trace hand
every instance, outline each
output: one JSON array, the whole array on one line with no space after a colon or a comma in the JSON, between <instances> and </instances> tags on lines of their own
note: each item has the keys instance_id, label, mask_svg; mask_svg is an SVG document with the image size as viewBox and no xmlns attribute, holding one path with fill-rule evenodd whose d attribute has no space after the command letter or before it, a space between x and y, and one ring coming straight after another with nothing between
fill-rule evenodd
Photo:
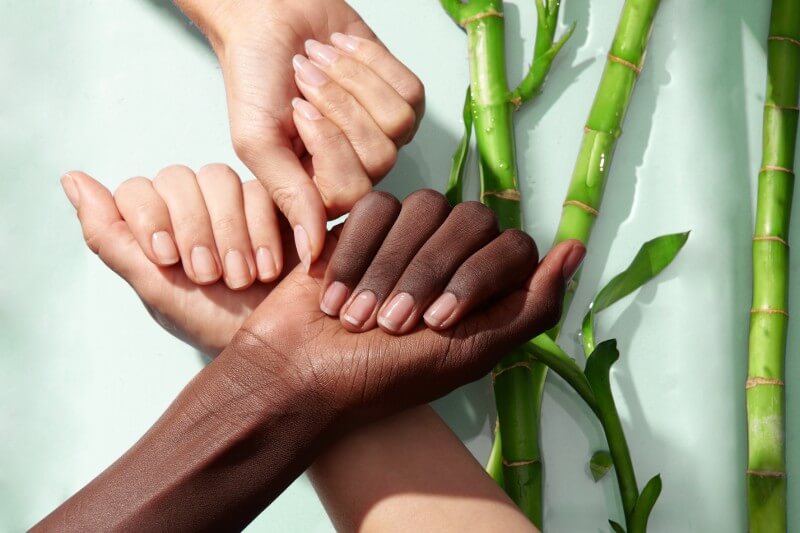
<instances>
[{"instance_id":1,"label":"hand","mask_svg":"<svg viewBox=\"0 0 800 533\"><path fill-rule=\"evenodd\" d=\"M401 204L389 194L372 192L356 204L337 241L330 233L324 255L308 274L298 267L277 286L247 320L226 351L227 360L238 356L249 365L266 367L266 372L240 372L256 381L279 374L289 381L287 389L316 394L319 406L328 406L337 413L375 414L432 400L463 384L486 374L507 351L558 323L564 288L583 258L586 249L576 240L557 245L537 267L537 249L528 235L512 229L499 233L495 216L487 207L475 202L461 203L451 210L443 195L426 189L412 194ZM245 389L258 389L259 384L244 384ZM433 329L420 325L422 316Z\"/></svg>"},{"instance_id":2,"label":"hand","mask_svg":"<svg viewBox=\"0 0 800 533\"><path fill-rule=\"evenodd\" d=\"M424 111L424 89L417 77L391 55L352 8L341 0L307 0L291 2L279 0L178 0L180 6L207 35L220 61L226 86L232 138L237 154L269 191L273 199L295 230L299 255L307 264L319 258L325 239L325 220L348 211L363 194L394 165L397 147L409 140ZM290 104L301 92L315 107L295 103L294 121ZM326 118L319 120L314 107ZM319 41L332 42L334 46L322 45ZM311 59L297 56L305 51Z\"/></svg>"},{"instance_id":3,"label":"hand","mask_svg":"<svg viewBox=\"0 0 800 533\"><path fill-rule=\"evenodd\" d=\"M291 234L284 223L289 249L271 253L267 245L275 240L279 225L277 214L264 188L256 180L243 184L229 167L216 164L201 168L196 174L186 167L173 166L163 169L152 181L141 177L129 179L120 186L113 197L105 187L84 173L71 171L62 178L62 184L70 200L76 208L86 242L90 249L132 286L156 321L172 334L214 357L225 347L244 321L271 290L284 263L291 268L299 262L291 246Z\"/></svg>"}]
</instances>

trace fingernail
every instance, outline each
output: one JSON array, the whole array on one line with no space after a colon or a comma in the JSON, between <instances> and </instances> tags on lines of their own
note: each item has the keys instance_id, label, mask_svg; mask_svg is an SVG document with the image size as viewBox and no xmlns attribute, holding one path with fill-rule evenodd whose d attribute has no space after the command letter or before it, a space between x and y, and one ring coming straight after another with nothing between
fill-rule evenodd
<instances>
[{"instance_id":1,"label":"fingernail","mask_svg":"<svg viewBox=\"0 0 800 533\"><path fill-rule=\"evenodd\" d=\"M332 47L310 39L305 42L305 47L306 51L312 59L314 59L325 65L331 65L339 56L338 52Z\"/></svg>"},{"instance_id":2,"label":"fingernail","mask_svg":"<svg viewBox=\"0 0 800 533\"><path fill-rule=\"evenodd\" d=\"M256 264L259 274L259 279L262 281L271 281L278 275L277 267L272 254L268 248L262 246L257 249L256 256Z\"/></svg>"},{"instance_id":3,"label":"fingernail","mask_svg":"<svg viewBox=\"0 0 800 533\"><path fill-rule=\"evenodd\" d=\"M227 251L224 258L226 282L230 288L235 289L242 288L250 283L250 270L244 255L237 249Z\"/></svg>"},{"instance_id":4,"label":"fingernail","mask_svg":"<svg viewBox=\"0 0 800 533\"><path fill-rule=\"evenodd\" d=\"M358 40L350 36L338 32L332 34L330 39L333 45L347 52L353 53L357 50L358 46Z\"/></svg>"},{"instance_id":5,"label":"fingernail","mask_svg":"<svg viewBox=\"0 0 800 533\"><path fill-rule=\"evenodd\" d=\"M562 268L562 276L567 283L571 280L579 268L586 254L586 248L580 244L576 244L568 254L564 261Z\"/></svg>"},{"instance_id":6,"label":"fingernail","mask_svg":"<svg viewBox=\"0 0 800 533\"><path fill-rule=\"evenodd\" d=\"M305 57L301 55L295 55L292 62L295 72L302 82L306 83L313 86L320 86L325 84L329 80L326 74Z\"/></svg>"},{"instance_id":7,"label":"fingernail","mask_svg":"<svg viewBox=\"0 0 800 533\"><path fill-rule=\"evenodd\" d=\"M376 296L370 291L362 291L353 301L347 309L344 319L351 324L360 328L369 318L372 314L376 303Z\"/></svg>"},{"instance_id":8,"label":"fingernail","mask_svg":"<svg viewBox=\"0 0 800 533\"><path fill-rule=\"evenodd\" d=\"M303 118L310 120L318 120L324 117L322 115L317 109L317 108L307 101L300 98L294 97L291 102L294 109L300 113Z\"/></svg>"},{"instance_id":9,"label":"fingernail","mask_svg":"<svg viewBox=\"0 0 800 533\"><path fill-rule=\"evenodd\" d=\"M216 280L218 276L217 265L211 252L207 247L201 246L197 246L192 249L191 256L192 266L196 277L200 283L207 283Z\"/></svg>"},{"instance_id":10,"label":"fingernail","mask_svg":"<svg viewBox=\"0 0 800 533\"><path fill-rule=\"evenodd\" d=\"M78 209L80 202L80 194L74 179L70 174L66 174L61 177L60 181L63 189L68 199L75 209Z\"/></svg>"},{"instance_id":11,"label":"fingernail","mask_svg":"<svg viewBox=\"0 0 800 533\"><path fill-rule=\"evenodd\" d=\"M334 281L327 289L320 305L321 310L329 316L337 316L348 295L347 287L342 283L338 281Z\"/></svg>"},{"instance_id":12,"label":"fingernail","mask_svg":"<svg viewBox=\"0 0 800 533\"><path fill-rule=\"evenodd\" d=\"M448 292L441 295L428 309L425 313L423 318L428 325L435 328L440 327L450 319L454 312L458 302L454 294Z\"/></svg>"},{"instance_id":13,"label":"fingernail","mask_svg":"<svg viewBox=\"0 0 800 533\"><path fill-rule=\"evenodd\" d=\"M396 295L383 309L380 313L377 320L380 325L391 331L396 332L404 325L413 311L414 303L413 297L407 293L403 292Z\"/></svg>"},{"instance_id":14,"label":"fingernail","mask_svg":"<svg viewBox=\"0 0 800 533\"><path fill-rule=\"evenodd\" d=\"M301 225L296 225L294 228L294 236L297 252L306 272L308 272L310 268L311 258L311 252L309 239L307 233Z\"/></svg>"},{"instance_id":15,"label":"fingernail","mask_svg":"<svg viewBox=\"0 0 800 533\"><path fill-rule=\"evenodd\" d=\"M153 252L161 265L165 266L172 265L178 262L179 258L178 252L175 244L169 233L165 231L158 231L153 234L151 241Z\"/></svg>"}]
</instances>

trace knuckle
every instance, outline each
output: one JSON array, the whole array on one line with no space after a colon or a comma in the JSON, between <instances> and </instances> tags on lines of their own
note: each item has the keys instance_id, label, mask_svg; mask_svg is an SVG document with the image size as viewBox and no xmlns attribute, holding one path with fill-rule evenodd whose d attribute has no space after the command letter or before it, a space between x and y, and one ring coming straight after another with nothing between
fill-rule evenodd
<instances>
[{"instance_id":1,"label":"knuckle","mask_svg":"<svg viewBox=\"0 0 800 533\"><path fill-rule=\"evenodd\" d=\"M443 194L432 189L420 189L410 194L403 202L404 206L419 206L427 210L437 212L448 212L450 209L449 203Z\"/></svg>"},{"instance_id":2,"label":"knuckle","mask_svg":"<svg viewBox=\"0 0 800 533\"><path fill-rule=\"evenodd\" d=\"M373 190L366 194L354 207L360 211L365 210L370 212L374 211L378 211L382 212L387 211L394 211L400 208L399 200L391 194L383 191L377 191Z\"/></svg>"},{"instance_id":3,"label":"knuckle","mask_svg":"<svg viewBox=\"0 0 800 533\"><path fill-rule=\"evenodd\" d=\"M149 179L139 176L135 177L132 177L125 180L117 187L114 194L114 198L118 200L125 197L133 191L138 189L151 182Z\"/></svg>"},{"instance_id":4,"label":"knuckle","mask_svg":"<svg viewBox=\"0 0 800 533\"><path fill-rule=\"evenodd\" d=\"M177 164L175 165L170 165L163 168L157 173L156 178L158 180L163 180L169 178L188 178L195 179L195 174L192 169L184 165Z\"/></svg>"},{"instance_id":5,"label":"knuckle","mask_svg":"<svg viewBox=\"0 0 800 533\"><path fill-rule=\"evenodd\" d=\"M398 154L398 150L394 143L386 140L367 150L367 161L364 163L365 169L370 178L377 180L385 176L394 166L396 162Z\"/></svg>"},{"instance_id":6,"label":"knuckle","mask_svg":"<svg viewBox=\"0 0 800 533\"><path fill-rule=\"evenodd\" d=\"M223 214L213 221L214 232L222 236L228 237L236 234L240 229L240 223L239 218L231 214Z\"/></svg>"},{"instance_id":7,"label":"knuckle","mask_svg":"<svg viewBox=\"0 0 800 533\"><path fill-rule=\"evenodd\" d=\"M235 171L229 166L223 163L210 163L201 167L197 172L198 179L211 179L218 180L223 179L240 181Z\"/></svg>"},{"instance_id":8,"label":"knuckle","mask_svg":"<svg viewBox=\"0 0 800 533\"><path fill-rule=\"evenodd\" d=\"M509 248L516 252L521 256L525 258L529 258L531 257L538 258L538 252L536 244L532 237L523 231L516 229L506 229L501 235Z\"/></svg>"},{"instance_id":9,"label":"knuckle","mask_svg":"<svg viewBox=\"0 0 800 533\"><path fill-rule=\"evenodd\" d=\"M420 105L425 100L425 92L424 85L418 77L411 75L403 85L401 93L405 95L407 102L413 107Z\"/></svg>"},{"instance_id":10,"label":"knuckle","mask_svg":"<svg viewBox=\"0 0 800 533\"><path fill-rule=\"evenodd\" d=\"M413 129L416 120L416 116L413 110L408 104L387 110L383 119L383 130L389 137L395 140L403 138Z\"/></svg>"},{"instance_id":11,"label":"knuckle","mask_svg":"<svg viewBox=\"0 0 800 533\"><path fill-rule=\"evenodd\" d=\"M192 235L196 233L206 225L209 222L204 214L196 213L185 213L176 218L174 225L179 228Z\"/></svg>"},{"instance_id":12,"label":"knuckle","mask_svg":"<svg viewBox=\"0 0 800 533\"><path fill-rule=\"evenodd\" d=\"M456 205L453 210L453 214L461 219L470 221L471 226L479 233L489 233L498 231L498 224L497 219L494 213L491 209L479 202L475 201L468 201Z\"/></svg>"},{"instance_id":13,"label":"knuckle","mask_svg":"<svg viewBox=\"0 0 800 533\"><path fill-rule=\"evenodd\" d=\"M288 215L290 210L294 209L300 194L298 187L293 185L281 185L273 188L271 192L272 199L282 212Z\"/></svg>"},{"instance_id":14,"label":"knuckle","mask_svg":"<svg viewBox=\"0 0 800 533\"><path fill-rule=\"evenodd\" d=\"M235 153L242 161L246 162L254 160L263 152L266 144L264 135L258 133L234 131L231 136L233 148Z\"/></svg>"},{"instance_id":15,"label":"knuckle","mask_svg":"<svg viewBox=\"0 0 800 533\"><path fill-rule=\"evenodd\" d=\"M412 278L418 280L434 280L441 277L441 273L445 271L446 265L442 264L442 260L441 255L430 250L423 249L419 251L407 269Z\"/></svg>"}]
</instances>

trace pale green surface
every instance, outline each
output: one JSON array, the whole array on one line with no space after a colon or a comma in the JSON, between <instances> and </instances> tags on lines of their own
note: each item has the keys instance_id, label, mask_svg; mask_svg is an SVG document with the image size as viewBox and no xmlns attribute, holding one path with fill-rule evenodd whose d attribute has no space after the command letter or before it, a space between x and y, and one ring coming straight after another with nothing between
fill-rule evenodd
<instances>
[{"instance_id":1,"label":"pale green surface","mask_svg":"<svg viewBox=\"0 0 800 533\"><path fill-rule=\"evenodd\" d=\"M162 2L143 0L0 0L0 218L0 340L0 530L17 531L29 526L100 471L140 435L202 364L197 354L154 326L130 289L84 248L71 208L57 183L61 172L81 167L112 187L133 174L149 175L168 163L236 162L229 143L220 70L205 44ZM570 351L579 352L574 332L594 291L629 262L642 242L660 234L691 229L693 235L675 263L652 285L604 313L597 322L600 339L617 336L623 356L612 377L640 482L661 471L665 487L651 519L651 531L744 531L744 367L750 288L750 250L753 186L759 159L768 2L664 0L651 40L645 70L636 89L579 292L564 333ZM543 96L519 116L518 140L529 229L544 247L551 241L586 117L622 0L564 0L563 21L577 20L577 31L557 62ZM379 35L427 84L428 114L415 143L404 151L400 165L382 186L402 195L425 184L444 189L451 152L460 133L460 111L467 77L465 38L432 0L353 1ZM544 454L547 468L545 520L550 532L605 531L608 508L620 520L613 478L594 485L588 474L587 460L603 438L575 397L552 375L544 403ZM278 531L327 531L331 529L307 482L301 479L250 529ZM482 461L488 453L491 401L488 383L482 383L439 404ZM507 10L512 83L522 77L535 27L533 0L516 0ZM798 392L789 386L788 470L800 473ZM791 383L800 379L800 336L790 333L787 375ZM789 501L796 501L800 474L790 477ZM800 528L800 508L790 509L790 530ZM800 290L794 289L790 307L800 309Z\"/></svg>"}]
</instances>

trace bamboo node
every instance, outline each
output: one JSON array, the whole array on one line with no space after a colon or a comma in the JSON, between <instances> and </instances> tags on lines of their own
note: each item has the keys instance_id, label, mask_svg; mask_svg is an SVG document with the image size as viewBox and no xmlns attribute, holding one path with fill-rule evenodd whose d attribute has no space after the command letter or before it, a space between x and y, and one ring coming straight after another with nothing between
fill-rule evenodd
<instances>
[{"instance_id":1,"label":"bamboo node","mask_svg":"<svg viewBox=\"0 0 800 533\"><path fill-rule=\"evenodd\" d=\"M484 191L481 195L482 199L488 196L493 196L499 198L512 201L520 201L521 197L520 192L515 189L503 189L505 190L491 191Z\"/></svg>"},{"instance_id":2,"label":"bamboo node","mask_svg":"<svg viewBox=\"0 0 800 533\"><path fill-rule=\"evenodd\" d=\"M755 241L771 241L778 242L782 244L787 247L789 246L788 242L782 238L778 236L772 235L765 235L763 236L754 236L752 240Z\"/></svg>"},{"instance_id":3,"label":"bamboo node","mask_svg":"<svg viewBox=\"0 0 800 533\"><path fill-rule=\"evenodd\" d=\"M781 105L769 102L768 102L764 104L764 107L777 109L779 110L783 110L800 111L800 106L791 106Z\"/></svg>"},{"instance_id":4,"label":"bamboo node","mask_svg":"<svg viewBox=\"0 0 800 533\"><path fill-rule=\"evenodd\" d=\"M503 459L503 465L506 467L518 467L527 466L533 464L542 463L539 459L528 460L512 461L508 461L505 459Z\"/></svg>"},{"instance_id":5,"label":"bamboo node","mask_svg":"<svg viewBox=\"0 0 800 533\"><path fill-rule=\"evenodd\" d=\"M759 171L759 173L770 171L777 171L786 173L794 175L794 171L792 169L780 166L774 165L764 165Z\"/></svg>"},{"instance_id":6,"label":"bamboo node","mask_svg":"<svg viewBox=\"0 0 800 533\"><path fill-rule=\"evenodd\" d=\"M619 64L635 72L637 76L641 73L641 67L633 63L615 55L609 53L607 57L609 61Z\"/></svg>"},{"instance_id":7,"label":"bamboo node","mask_svg":"<svg viewBox=\"0 0 800 533\"><path fill-rule=\"evenodd\" d=\"M577 200L566 200L563 204L564 207L569 206L573 206L583 210L591 215L595 217L599 215L599 211L589 205L584 203Z\"/></svg>"},{"instance_id":8,"label":"bamboo node","mask_svg":"<svg viewBox=\"0 0 800 533\"><path fill-rule=\"evenodd\" d=\"M492 17L496 17L503 18L504 14L498 11L491 7L488 11L482 12L476 14L465 18L460 21L460 25L465 28L468 24L484 18Z\"/></svg>"},{"instance_id":9,"label":"bamboo node","mask_svg":"<svg viewBox=\"0 0 800 533\"><path fill-rule=\"evenodd\" d=\"M784 41L788 42L797 46L800 46L800 40L798 40L794 38L786 36L771 35L767 37L769 41Z\"/></svg>"},{"instance_id":10,"label":"bamboo node","mask_svg":"<svg viewBox=\"0 0 800 533\"><path fill-rule=\"evenodd\" d=\"M763 308L752 308L750 311L751 314L756 314L760 313L767 314L779 314L788 317L789 315L788 311L782 309L778 309L762 307Z\"/></svg>"},{"instance_id":11,"label":"bamboo node","mask_svg":"<svg viewBox=\"0 0 800 533\"><path fill-rule=\"evenodd\" d=\"M762 385L777 386L784 387L784 381L779 379L774 378L756 377L751 377L746 380L745 389L750 389Z\"/></svg>"},{"instance_id":12,"label":"bamboo node","mask_svg":"<svg viewBox=\"0 0 800 533\"><path fill-rule=\"evenodd\" d=\"M514 106L515 110L519 110L522 104L522 97L519 95L514 95L509 98L509 102Z\"/></svg>"},{"instance_id":13,"label":"bamboo node","mask_svg":"<svg viewBox=\"0 0 800 533\"><path fill-rule=\"evenodd\" d=\"M781 478L786 477L786 472L782 471L764 470L754 469L747 469L746 474L761 477L776 477Z\"/></svg>"},{"instance_id":14,"label":"bamboo node","mask_svg":"<svg viewBox=\"0 0 800 533\"><path fill-rule=\"evenodd\" d=\"M576 292L578 285L577 281L573 278L568 283L566 289L567 292Z\"/></svg>"},{"instance_id":15,"label":"bamboo node","mask_svg":"<svg viewBox=\"0 0 800 533\"><path fill-rule=\"evenodd\" d=\"M520 361L508 366L498 370L492 372L492 382L494 383L499 376L508 371L517 368L525 368L529 371L532 371L529 363L525 361Z\"/></svg>"},{"instance_id":16,"label":"bamboo node","mask_svg":"<svg viewBox=\"0 0 800 533\"><path fill-rule=\"evenodd\" d=\"M615 138L619 138L622 132L621 128L618 128L611 132L602 130L594 129L585 124L583 129L584 133L588 133L605 134L613 136Z\"/></svg>"}]
</instances>

